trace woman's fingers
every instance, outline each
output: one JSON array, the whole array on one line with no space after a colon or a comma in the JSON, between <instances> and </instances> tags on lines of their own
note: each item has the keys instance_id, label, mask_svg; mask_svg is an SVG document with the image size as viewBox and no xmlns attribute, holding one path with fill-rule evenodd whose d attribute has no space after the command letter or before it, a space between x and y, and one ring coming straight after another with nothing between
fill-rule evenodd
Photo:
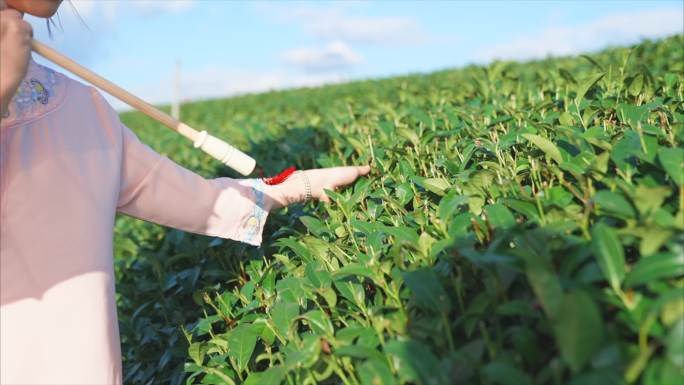
<instances>
[{"instance_id":1,"label":"woman's fingers","mask_svg":"<svg viewBox=\"0 0 684 385\"><path fill-rule=\"evenodd\" d=\"M347 167L342 167L337 170L335 177L332 181L333 187L342 186L347 185L354 182L358 176L358 172L356 166L351 166Z\"/></svg>"},{"instance_id":2,"label":"woman's fingers","mask_svg":"<svg viewBox=\"0 0 684 385\"><path fill-rule=\"evenodd\" d=\"M313 169L304 171L306 179L293 177L288 179L283 183L268 187L272 192L269 196L273 196L274 202L273 207L281 207L286 206L292 203L300 202L305 199L305 180L308 180L311 193L313 198L329 204L331 200L325 192L327 190L336 191L355 182L361 176L367 175L370 171L370 166L365 165L363 166L353 166Z\"/></svg>"},{"instance_id":3,"label":"woman's fingers","mask_svg":"<svg viewBox=\"0 0 684 385\"><path fill-rule=\"evenodd\" d=\"M341 167L333 169L338 176L333 181L334 187L340 187L348 185L352 183L360 176L367 175L370 171L370 166L349 166L345 167Z\"/></svg>"},{"instance_id":4,"label":"woman's fingers","mask_svg":"<svg viewBox=\"0 0 684 385\"><path fill-rule=\"evenodd\" d=\"M361 176L367 175L370 171L370 166L367 165L363 166L356 166L336 167L324 169L312 170L312 177L317 179L319 179L311 184L319 186L320 191L314 191L314 196L323 202L329 203L330 199L325 192L325 189L335 191L353 183Z\"/></svg>"},{"instance_id":5,"label":"woman's fingers","mask_svg":"<svg viewBox=\"0 0 684 385\"><path fill-rule=\"evenodd\" d=\"M363 166L356 166L358 171L361 176L365 176L366 175L370 172L371 168L370 165L365 165Z\"/></svg>"}]
</instances>

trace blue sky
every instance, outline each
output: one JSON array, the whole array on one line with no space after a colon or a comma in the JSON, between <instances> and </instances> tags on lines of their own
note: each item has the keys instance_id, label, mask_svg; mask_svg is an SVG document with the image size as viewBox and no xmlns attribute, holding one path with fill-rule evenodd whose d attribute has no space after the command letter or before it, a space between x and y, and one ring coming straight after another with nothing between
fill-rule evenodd
<instances>
[{"instance_id":1,"label":"blue sky","mask_svg":"<svg viewBox=\"0 0 684 385\"><path fill-rule=\"evenodd\" d=\"M86 25L80 21L66 1L58 13L63 28L54 30L52 41L47 35L46 21L28 16L27 20L33 24L35 36L121 86L154 103L169 102L173 93L176 62L180 62L180 96L185 101L269 90L429 71L475 63L486 63L498 58L520 60L598 50L610 45L635 43L644 38L655 38L684 32L684 6L681 1L436 1L249 2L216 0L71 0ZM123 109L124 105L109 98L116 108Z\"/></svg>"}]
</instances>

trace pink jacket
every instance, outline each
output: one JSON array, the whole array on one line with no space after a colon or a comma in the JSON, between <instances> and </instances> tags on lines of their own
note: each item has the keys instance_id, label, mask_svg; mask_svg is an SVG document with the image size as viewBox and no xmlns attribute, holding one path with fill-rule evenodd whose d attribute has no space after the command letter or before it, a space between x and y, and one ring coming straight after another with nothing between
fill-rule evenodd
<instances>
[{"instance_id":1,"label":"pink jacket","mask_svg":"<svg viewBox=\"0 0 684 385\"><path fill-rule=\"evenodd\" d=\"M113 229L116 211L138 218L190 232L231 239L259 246L268 212L263 209L263 182L255 179L204 178L183 168L139 141L135 134L120 122L117 114L96 90L31 61L28 72L0 126L0 384L118 384L122 382L120 344L114 291L113 256Z\"/></svg>"}]
</instances>

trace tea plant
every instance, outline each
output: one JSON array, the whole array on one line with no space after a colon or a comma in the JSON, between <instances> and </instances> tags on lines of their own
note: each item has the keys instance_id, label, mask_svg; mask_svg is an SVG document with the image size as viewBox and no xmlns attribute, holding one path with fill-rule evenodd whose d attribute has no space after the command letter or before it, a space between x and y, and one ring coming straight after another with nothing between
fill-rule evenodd
<instances>
[{"instance_id":1,"label":"tea plant","mask_svg":"<svg viewBox=\"0 0 684 385\"><path fill-rule=\"evenodd\" d=\"M262 249L172 230L124 218L117 220L116 266L126 383L144 384L502 384L678 384L684 374L684 41L683 35L630 48L611 49L595 55L521 63L503 62L435 73L201 102L183 107L184 118L197 127L207 127L247 148L269 174L295 163L300 168L371 163L375 172L345 191L328 193L335 203L291 207L270 217ZM221 176L225 170L138 114L124 114L124 121L139 132L142 139L179 163L206 176Z\"/></svg>"}]
</instances>

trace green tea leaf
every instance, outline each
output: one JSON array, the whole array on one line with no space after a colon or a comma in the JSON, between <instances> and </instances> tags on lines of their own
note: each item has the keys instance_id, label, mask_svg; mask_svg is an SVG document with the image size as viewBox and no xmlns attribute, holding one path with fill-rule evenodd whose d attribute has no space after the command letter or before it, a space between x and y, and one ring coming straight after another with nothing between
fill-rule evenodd
<instances>
[{"instance_id":1,"label":"green tea leaf","mask_svg":"<svg viewBox=\"0 0 684 385\"><path fill-rule=\"evenodd\" d=\"M482 368L482 372L486 378L494 384L507 385L533 385L532 381L529 376L529 375L509 363L501 361L495 361L488 364Z\"/></svg>"},{"instance_id":2,"label":"green tea leaf","mask_svg":"<svg viewBox=\"0 0 684 385\"><path fill-rule=\"evenodd\" d=\"M556 207L564 208L572 202L573 198L572 194L565 189L561 186L556 186L548 189L548 194L547 198L549 203L558 206Z\"/></svg>"},{"instance_id":3,"label":"green tea leaf","mask_svg":"<svg viewBox=\"0 0 684 385\"><path fill-rule=\"evenodd\" d=\"M467 204L468 199L464 196L459 194L455 191L451 191L440 200L438 213L439 217L443 222L447 222L456 212L459 206Z\"/></svg>"},{"instance_id":4,"label":"green tea leaf","mask_svg":"<svg viewBox=\"0 0 684 385\"><path fill-rule=\"evenodd\" d=\"M315 262L307 265L305 271L306 276L313 287L318 288L325 288L330 287L332 279L330 273L319 263Z\"/></svg>"},{"instance_id":5,"label":"green tea leaf","mask_svg":"<svg viewBox=\"0 0 684 385\"><path fill-rule=\"evenodd\" d=\"M580 55L578 56L588 61L598 69L602 71L604 71L604 69L603 67L598 61L591 57L587 55Z\"/></svg>"},{"instance_id":6,"label":"green tea leaf","mask_svg":"<svg viewBox=\"0 0 684 385\"><path fill-rule=\"evenodd\" d=\"M284 368L280 366L273 366L263 372L252 372L246 380L244 385L280 385L285 378L286 372Z\"/></svg>"},{"instance_id":7,"label":"green tea leaf","mask_svg":"<svg viewBox=\"0 0 684 385\"><path fill-rule=\"evenodd\" d=\"M335 350L335 354L339 356L344 356L358 358L362 359L383 360L384 358L381 352L374 347L365 346L361 345L351 345L347 346L344 346Z\"/></svg>"},{"instance_id":8,"label":"green tea leaf","mask_svg":"<svg viewBox=\"0 0 684 385\"><path fill-rule=\"evenodd\" d=\"M625 285L628 287L655 282L664 278L675 277L684 275L684 254L680 253L666 252L642 257L630 272L625 280Z\"/></svg>"},{"instance_id":9,"label":"green tea leaf","mask_svg":"<svg viewBox=\"0 0 684 385\"><path fill-rule=\"evenodd\" d=\"M369 359L359 366L358 371L360 380L362 385L387 385L398 384L385 360L379 359Z\"/></svg>"},{"instance_id":10,"label":"green tea leaf","mask_svg":"<svg viewBox=\"0 0 684 385\"><path fill-rule=\"evenodd\" d=\"M257 340L257 335L250 324L241 324L233 329L228 336L229 356L236 360L237 365L237 369L241 372L245 370L255 348Z\"/></svg>"},{"instance_id":11,"label":"green tea leaf","mask_svg":"<svg viewBox=\"0 0 684 385\"><path fill-rule=\"evenodd\" d=\"M416 305L435 311L448 311L450 307L450 302L438 276L432 269L422 269L411 272L408 272L403 274L406 285L410 288L416 300Z\"/></svg>"},{"instance_id":12,"label":"green tea leaf","mask_svg":"<svg viewBox=\"0 0 684 385\"><path fill-rule=\"evenodd\" d=\"M313 334L305 334L302 339L301 343L292 344L292 346L288 346L284 367L287 372L296 368L309 368L314 365L318 361L321 350L320 336Z\"/></svg>"},{"instance_id":13,"label":"green tea leaf","mask_svg":"<svg viewBox=\"0 0 684 385\"><path fill-rule=\"evenodd\" d=\"M449 182L445 179L441 178L424 178L420 183L424 188L438 195L442 196L445 194L446 190L450 188Z\"/></svg>"},{"instance_id":14,"label":"green tea leaf","mask_svg":"<svg viewBox=\"0 0 684 385\"><path fill-rule=\"evenodd\" d=\"M377 278L376 274L370 268L357 263L351 263L346 265L333 273L333 277L338 278L345 277L350 275L359 276L365 277L375 281Z\"/></svg>"},{"instance_id":15,"label":"green tea leaf","mask_svg":"<svg viewBox=\"0 0 684 385\"><path fill-rule=\"evenodd\" d=\"M673 325L667 337L667 357L673 364L680 368L684 368L684 317L683 317L674 325Z\"/></svg>"},{"instance_id":16,"label":"green tea leaf","mask_svg":"<svg viewBox=\"0 0 684 385\"><path fill-rule=\"evenodd\" d=\"M405 183L398 185L396 188L395 193L402 205L406 205L414 196L413 190L411 188L409 184L410 183Z\"/></svg>"},{"instance_id":17,"label":"green tea leaf","mask_svg":"<svg viewBox=\"0 0 684 385\"><path fill-rule=\"evenodd\" d=\"M270 312L274 327L279 334L285 337L287 336L289 327L292 322L299 314L299 305L294 302L278 301L273 307Z\"/></svg>"},{"instance_id":18,"label":"green tea leaf","mask_svg":"<svg viewBox=\"0 0 684 385\"><path fill-rule=\"evenodd\" d=\"M636 187L634 197L634 202L639 212L643 215L648 215L660 208L667 197L671 195L671 190L666 186L649 187L641 184Z\"/></svg>"},{"instance_id":19,"label":"green tea leaf","mask_svg":"<svg viewBox=\"0 0 684 385\"><path fill-rule=\"evenodd\" d=\"M333 336L333 327L327 315L323 311L319 310L312 310L302 315L303 319L307 321L308 324L312 331L317 334L324 334L329 336Z\"/></svg>"},{"instance_id":20,"label":"green tea leaf","mask_svg":"<svg viewBox=\"0 0 684 385\"><path fill-rule=\"evenodd\" d=\"M353 282L347 281L335 281L334 284L335 288L339 291L342 296L353 304L359 307L363 307L365 300L365 293L361 285Z\"/></svg>"},{"instance_id":21,"label":"green tea leaf","mask_svg":"<svg viewBox=\"0 0 684 385\"><path fill-rule=\"evenodd\" d=\"M534 293L539 300L543 309L549 318L554 319L558 317L559 310L563 296L563 292L559 278L551 263L548 249L548 245L545 239L532 232L527 232L515 240L520 247L522 251L522 257L525 261L525 273Z\"/></svg>"},{"instance_id":22,"label":"green tea leaf","mask_svg":"<svg viewBox=\"0 0 684 385\"><path fill-rule=\"evenodd\" d=\"M604 336L604 327L598 307L587 293L577 290L567 293L564 297L560 309L559 316L556 321L554 327L556 338L563 358L574 372L578 372L602 347Z\"/></svg>"},{"instance_id":23,"label":"green tea leaf","mask_svg":"<svg viewBox=\"0 0 684 385\"><path fill-rule=\"evenodd\" d=\"M386 232L395 238L395 242L408 244L414 247L418 247L419 237L415 230L409 227L400 226L394 227L385 226L382 231Z\"/></svg>"},{"instance_id":24,"label":"green tea leaf","mask_svg":"<svg viewBox=\"0 0 684 385\"><path fill-rule=\"evenodd\" d=\"M188 352L189 356L192 358L195 363L196 364L200 366L203 364L204 357L204 353L201 348L202 344L198 342L197 343L193 343L189 345Z\"/></svg>"},{"instance_id":25,"label":"green tea leaf","mask_svg":"<svg viewBox=\"0 0 684 385\"><path fill-rule=\"evenodd\" d=\"M545 138L538 135L530 134L523 134L522 136L539 148L549 157L559 164L563 162L562 156L560 152L556 146L549 140Z\"/></svg>"},{"instance_id":26,"label":"green tea leaf","mask_svg":"<svg viewBox=\"0 0 684 385\"><path fill-rule=\"evenodd\" d=\"M538 221L539 219L539 214L537 208L531 203L516 199L505 199L504 202L506 205L519 213L525 215L529 220Z\"/></svg>"},{"instance_id":27,"label":"green tea leaf","mask_svg":"<svg viewBox=\"0 0 684 385\"><path fill-rule=\"evenodd\" d=\"M324 223L316 218L308 216L302 216L298 218L307 228L311 233L317 236L321 236L322 234L329 233L329 230L325 227Z\"/></svg>"},{"instance_id":28,"label":"green tea leaf","mask_svg":"<svg viewBox=\"0 0 684 385\"><path fill-rule=\"evenodd\" d=\"M591 228L592 240L592 245L594 254L606 280L609 282L614 291L620 292L620 286L625 274L625 260L623 248L614 230L604 223L597 223Z\"/></svg>"},{"instance_id":29,"label":"green tea leaf","mask_svg":"<svg viewBox=\"0 0 684 385\"><path fill-rule=\"evenodd\" d=\"M646 227L641 234L642 240L639 246L639 251L642 256L648 256L659 251L662 246L672 237L672 231L663 229L654 225Z\"/></svg>"},{"instance_id":30,"label":"green tea leaf","mask_svg":"<svg viewBox=\"0 0 684 385\"><path fill-rule=\"evenodd\" d=\"M606 190L600 190L594 195L593 200L600 210L611 214L619 218L627 219L636 217L636 212L630 203L620 194Z\"/></svg>"},{"instance_id":31,"label":"green tea leaf","mask_svg":"<svg viewBox=\"0 0 684 385\"><path fill-rule=\"evenodd\" d=\"M396 367L403 381L410 382L420 382L427 385L440 385L444 383L440 378L437 366L438 359L430 350L426 345L414 340L399 341L401 340L390 340L385 346L384 351L395 356L398 360Z\"/></svg>"},{"instance_id":32,"label":"green tea leaf","mask_svg":"<svg viewBox=\"0 0 684 385\"><path fill-rule=\"evenodd\" d=\"M487 217L491 225L495 228L507 229L515 225L515 219L509 210L504 205L498 204L484 206L486 214L487 212Z\"/></svg>"},{"instance_id":33,"label":"green tea leaf","mask_svg":"<svg viewBox=\"0 0 684 385\"><path fill-rule=\"evenodd\" d=\"M661 164L674 183L680 186L684 186L684 148L679 147L677 148L662 148L658 150L658 158Z\"/></svg>"},{"instance_id":34,"label":"green tea leaf","mask_svg":"<svg viewBox=\"0 0 684 385\"><path fill-rule=\"evenodd\" d=\"M629 172L636 167L638 158L639 158L642 152L638 133L634 131L631 130L625 131L624 136L616 143L613 146L610 156L613 161L620 170L624 172Z\"/></svg>"},{"instance_id":35,"label":"green tea leaf","mask_svg":"<svg viewBox=\"0 0 684 385\"><path fill-rule=\"evenodd\" d=\"M287 277L280 280L276 283L276 288L278 292L278 295L283 301L295 303L299 303L303 301L309 297L309 293L305 290L304 279L296 277Z\"/></svg>"},{"instance_id":36,"label":"green tea leaf","mask_svg":"<svg viewBox=\"0 0 684 385\"><path fill-rule=\"evenodd\" d=\"M595 85L598 81L602 79L605 73L600 73L589 77L585 79L580 82L577 88L577 93L575 101L578 105L584 98L589 89Z\"/></svg>"},{"instance_id":37,"label":"green tea leaf","mask_svg":"<svg viewBox=\"0 0 684 385\"><path fill-rule=\"evenodd\" d=\"M618 114L621 120L625 123L631 126L632 128L636 128L641 125L641 123L648 115L650 109L646 106L637 106L629 104L620 104L618 108Z\"/></svg>"}]
</instances>

